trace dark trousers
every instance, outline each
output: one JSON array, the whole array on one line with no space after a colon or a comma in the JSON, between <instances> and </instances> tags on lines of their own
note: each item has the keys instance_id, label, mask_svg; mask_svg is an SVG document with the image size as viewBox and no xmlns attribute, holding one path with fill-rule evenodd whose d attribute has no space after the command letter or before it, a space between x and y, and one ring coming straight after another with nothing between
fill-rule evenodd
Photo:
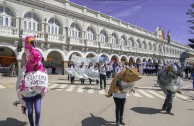
<instances>
[{"instance_id":1,"label":"dark trousers","mask_svg":"<svg viewBox=\"0 0 194 126\"><path fill-rule=\"evenodd\" d=\"M76 77L72 76L70 77L71 83L72 85L74 82L74 78Z\"/></svg>"},{"instance_id":2,"label":"dark trousers","mask_svg":"<svg viewBox=\"0 0 194 126\"><path fill-rule=\"evenodd\" d=\"M102 90L102 79L104 82L104 88L106 88L106 75L100 74L100 87Z\"/></svg>"},{"instance_id":3,"label":"dark trousers","mask_svg":"<svg viewBox=\"0 0 194 126\"><path fill-rule=\"evenodd\" d=\"M111 71L106 71L107 78L109 79L111 75Z\"/></svg>"},{"instance_id":4,"label":"dark trousers","mask_svg":"<svg viewBox=\"0 0 194 126\"><path fill-rule=\"evenodd\" d=\"M42 97L39 93L38 95L31 97L25 97L24 100L26 103L27 108L28 112L28 117L30 124L30 126L34 126L33 114L33 108L35 108L35 116L36 114L35 123L36 125L35 126L39 126L40 119L41 107L41 97Z\"/></svg>"},{"instance_id":5,"label":"dark trousers","mask_svg":"<svg viewBox=\"0 0 194 126\"><path fill-rule=\"evenodd\" d=\"M173 99L175 95L175 92L172 92L168 90L167 89L166 98L165 100L162 108L166 110L167 112L171 112Z\"/></svg>"},{"instance_id":6,"label":"dark trousers","mask_svg":"<svg viewBox=\"0 0 194 126\"><path fill-rule=\"evenodd\" d=\"M191 74L193 80L192 84L193 82L193 90L194 88L194 73Z\"/></svg>"},{"instance_id":7,"label":"dark trousers","mask_svg":"<svg viewBox=\"0 0 194 126\"><path fill-rule=\"evenodd\" d=\"M113 97L114 99L115 105L116 107L115 112L116 118L116 122L123 122L123 117L124 107L126 100L126 98L124 98L122 99Z\"/></svg>"},{"instance_id":8,"label":"dark trousers","mask_svg":"<svg viewBox=\"0 0 194 126\"><path fill-rule=\"evenodd\" d=\"M80 81L81 79L81 84L84 84L84 80L86 79L81 78Z\"/></svg>"}]
</instances>

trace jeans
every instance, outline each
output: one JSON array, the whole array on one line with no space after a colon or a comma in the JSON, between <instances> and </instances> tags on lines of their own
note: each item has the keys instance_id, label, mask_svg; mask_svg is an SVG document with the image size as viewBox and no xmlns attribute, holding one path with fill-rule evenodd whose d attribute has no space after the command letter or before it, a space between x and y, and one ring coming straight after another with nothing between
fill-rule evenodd
<instances>
[{"instance_id":1,"label":"jeans","mask_svg":"<svg viewBox=\"0 0 194 126\"><path fill-rule=\"evenodd\" d=\"M116 118L116 122L122 122L123 121L123 117L124 107L126 100L126 98L124 98L122 99L113 97L114 99L115 104L116 108L115 112Z\"/></svg>"},{"instance_id":2,"label":"jeans","mask_svg":"<svg viewBox=\"0 0 194 126\"><path fill-rule=\"evenodd\" d=\"M36 125L35 126L39 126L40 119L41 107L41 99L42 95L38 94L38 95L31 97L25 97L24 100L26 103L26 104L28 111L28 117L30 124L30 126L34 126L33 114L33 106L34 106L36 118L35 123Z\"/></svg>"}]
</instances>

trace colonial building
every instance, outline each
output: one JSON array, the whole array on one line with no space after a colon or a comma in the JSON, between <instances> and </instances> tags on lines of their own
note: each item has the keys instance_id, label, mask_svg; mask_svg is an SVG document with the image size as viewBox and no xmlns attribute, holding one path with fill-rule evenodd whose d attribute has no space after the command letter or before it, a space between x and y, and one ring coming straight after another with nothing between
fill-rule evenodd
<instances>
[{"instance_id":1,"label":"colonial building","mask_svg":"<svg viewBox=\"0 0 194 126\"><path fill-rule=\"evenodd\" d=\"M64 69L73 54L83 57L88 57L99 56L106 57L110 60L114 60L118 62L123 62L140 63L149 61L153 63L157 62L163 64L177 62L181 53L186 50L194 53L194 52L190 47L182 45L171 40L168 44L166 39L162 39L162 35L161 28L157 28L154 33L126 22L114 18L108 15L102 13L74 3L68 0L0 0L0 62L3 67L9 66L13 61L17 62L18 70L19 72L25 61L24 49L19 46L24 44L23 43L24 38L28 35L36 36L38 43L37 47L42 54L45 60L45 64L47 68L55 68L54 74L64 74Z\"/></svg>"}]
</instances>

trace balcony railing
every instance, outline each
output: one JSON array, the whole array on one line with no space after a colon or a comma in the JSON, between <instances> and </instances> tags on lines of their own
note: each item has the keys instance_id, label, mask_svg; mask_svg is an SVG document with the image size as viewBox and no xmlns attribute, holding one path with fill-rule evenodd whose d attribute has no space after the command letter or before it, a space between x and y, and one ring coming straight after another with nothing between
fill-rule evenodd
<instances>
[{"instance_id":1,"label":"balcony railing","mask_svg":"<svg viewBox=\"0 0 194 126\"><path fill-rule=\"evenodd\" d=\"M85 46L84 39L75 37L69 37L69 44L72 45L78 45Z\"/></svg>"},{"instance_id":2,"label":"balcony railing","mask_svg":"<svg viewBox=\"0 0 194 126\"><path fill-rule=\"evenodd\" d=\"M120 50L121 49L119 44L111 44L112 49L115 50Z\"/></svg>"},{"instance_id":3,"label":"balcony railing","mask_svg":"<svg viewBox=\"0 0 194 126\"><path fill-rule=\"evenodd\" d=\"M38 39L40 40L44 40L44 32L40 31L35 31L31 30L23 29L23 37L27 36L31 35L29 36L34 36Z\"/></svg>"},{"instance_id":4,"label":"balcony railing","mask_svg":"<svg viewBox=\"0 0 194 126\"><path fill-rule=\"evenodd\" d=\"M48 41L54 41L61 42L65 42L66 44L66 37L64 35L56 34L48 33Z\"/></svg>"},{"instance_id":5,"label":"balcony railing","mask_svg":"<svg viewBox=\"0 0 194 126\"><path fill-rule=\"evenodd\" d=\"M130 51L130 47L126 45L122 45L124 46L121 46L121 50L124 51Z\"/></svg>"},{"instance_id":6,"label":"balcony railing","mask_svg":"<svg viewBox=\"0 0 194 126\"><path fill-rule=\"evenodd\" d=\"M110 49L110 43L106 42L100 42L100 48L105 49Z\"/></svg>"},{"instance_id":7,"label":"balcony railing","mask_svg":"<svg viewBox=\"0 0 194 126\"><path fill-rule=\"evenodd\" d=\"M18 37L19 35L19 29L14 27L2 26L0 26L0 35L5 36L14 37Z\"/></svg>"},{"instance_id":8,"label":"balcony railing","mask_svg":"<svg viewBox=\"0 0 194 126\"><path fill-rule=\"evenodd\" d=\"M99 43L95 40L87 40L86 38L85 42L86 40L86 45L89 47L97 47L98 48L99 47Z\"/></svg>"}]
</instances>

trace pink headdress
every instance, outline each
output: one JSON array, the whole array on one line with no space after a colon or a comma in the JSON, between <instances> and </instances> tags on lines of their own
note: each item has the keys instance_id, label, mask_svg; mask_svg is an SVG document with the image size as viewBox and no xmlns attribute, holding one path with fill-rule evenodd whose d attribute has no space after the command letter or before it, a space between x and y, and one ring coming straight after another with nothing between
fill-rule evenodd
<instances>
[{"instance_id":1,"label":"pink headdress","mask_svg":"<svg viewBox=\"0 0 194 126\"><path fill-rule=\"evenodd\" d=\"M25 39L25 49L30 49L35 48L36 42L37 44L35 37L33 36L27 36Z\"/></svg>"},{"instance_id":2,"label":"pink headdress","mask_svg":"<svg viewBox=\"0 0 194 126\"><path fill-rule=\"evenodd\" d=\"M40 71L44 72L45 70L43 66L41 60L42 62L42 56L38 49L35 48L36 42L37 44L35 37L33 36L27 36L25 39L25 50L27 62L26 67L27 72L31 72L39 70Z\"/></svg>"}]
</instances>

